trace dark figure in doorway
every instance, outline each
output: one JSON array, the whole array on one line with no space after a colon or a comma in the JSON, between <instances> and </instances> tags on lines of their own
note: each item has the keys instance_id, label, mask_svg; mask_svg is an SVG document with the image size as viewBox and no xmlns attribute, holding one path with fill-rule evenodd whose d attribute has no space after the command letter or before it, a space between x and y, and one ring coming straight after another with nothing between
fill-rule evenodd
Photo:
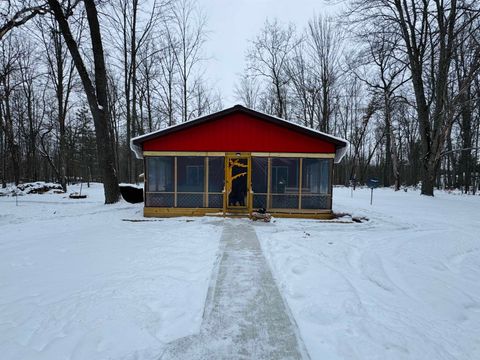
<instances>
[{"instance_id":1,"label":"dark figure in doorway","mask_svg":"<svg viewBox=\"0 0 480 360\"><path fill-rule=\"evenodd\" d=\"M236 206L236 204L238 201L237 195L234 191L233 188L229 195L229 206Z\"/></svg>"},{"instance_id":2,"label":"dark figure in doorway","mask_svg":"<svg viewBox=\"0 0 480 360\"><path fill-rule=\"evenodd\" d=\"M247 193L246 184L246 177L240 183L238 187L239 189L238 197L239 202L239 206L246 206L245 203L246 191Z\"/></svg>"},{"instance_id":3,"label":"dark figure in doorway","mask_svg":"<svg viewBox=\"0 0 480 360\"><path fill-rule=\"evenodd\" d=\"M245 206L245 191L243 191L238 187L234 187L231 192L229 196L229 205L232 206Z\"/></svg>"},{"instance_id":4,"label":"dark figure in doorway","mask_svg":"<svg viewBox=\"0 0 480 360\"><path fill-rule=\"evenodd\" d=\"M237 179L235 179L233 183L231 192L229 195L229 206L245 206L246 187L246 183L245 179L241 178Z\"/></svg>"}]
</instances>

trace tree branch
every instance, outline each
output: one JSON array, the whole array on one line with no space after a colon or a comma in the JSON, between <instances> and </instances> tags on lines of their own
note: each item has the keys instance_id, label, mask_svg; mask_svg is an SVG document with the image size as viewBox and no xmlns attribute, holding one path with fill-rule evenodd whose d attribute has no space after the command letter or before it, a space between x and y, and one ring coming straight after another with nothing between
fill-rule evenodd
<instances>
[{"instance_id":1,"label":"tree branch","mask_svg":"<svg viewBox=\"0 0 480 360\"><path fill-rule=\"evenodd\" d=\"M38 15L45 15L48 11L48 7L46 3L38 6L32 7L26 7L22 9L15 13L13 17L0 27L0 40L11 30L15 28L23 25L33 18Z\"/></svg>"}]
</instances>

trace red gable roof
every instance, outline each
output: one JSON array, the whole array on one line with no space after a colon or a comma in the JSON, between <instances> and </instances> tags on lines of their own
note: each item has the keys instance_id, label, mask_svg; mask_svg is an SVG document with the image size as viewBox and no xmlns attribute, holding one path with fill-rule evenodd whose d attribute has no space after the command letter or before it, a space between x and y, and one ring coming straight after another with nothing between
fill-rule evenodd
<instances>
[{"instance_id":1,"label":"red gable roof","mask_svg":"<svg viewBox=\"0 0 480 360\"><path fill-rule=\"evenodd\" d=\"M277 152L300 153L335 153L349 145L347 141L274 117L237 105L228 109L132 139L132 148L140 158L141 151L185 151L250 152Z\"/></svg>"}]
</instances>

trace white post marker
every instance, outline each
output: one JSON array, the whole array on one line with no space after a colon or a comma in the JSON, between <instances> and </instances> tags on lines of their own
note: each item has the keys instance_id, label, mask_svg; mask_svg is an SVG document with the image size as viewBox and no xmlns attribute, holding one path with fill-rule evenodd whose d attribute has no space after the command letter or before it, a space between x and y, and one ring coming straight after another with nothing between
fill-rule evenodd
<instances>
[{"instance_id":1,"label":"white post marker","mask_svg":"<svg viewBox=\"0 0 480 360\"><path fill-rule=\"evenodd\" d=\"M349 180L349 185L351 189L351 198L353 198L353 195L356 184L356 178L354 178Z\"/></svg>"}]
</instances>

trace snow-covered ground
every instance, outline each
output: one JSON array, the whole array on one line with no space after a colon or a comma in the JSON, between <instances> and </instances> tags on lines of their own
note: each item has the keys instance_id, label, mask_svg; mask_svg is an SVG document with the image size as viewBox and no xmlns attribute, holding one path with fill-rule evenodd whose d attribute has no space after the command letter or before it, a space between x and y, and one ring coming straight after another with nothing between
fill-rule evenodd
<instances>
[{"instance_id":1,"label":"snow-covered ground","mask_svg":"<svg viewBox=\"0 0 480 360\"><path fill-rule=\"evenodd\" d=\"M273 224L256 224L256 230L275 277L299 327L300 332L312 359L480 359L480 197L455 195L437 192L435 198L424 197L413 191L396 193L388 189L375 189L373 206L370 206L370 189L356 190L352 199L350 189L338 188L334 192L334 209L368 217L370 221L358 224L331 224L305 220L278 219Z\"/></svg>"},{"instance_id":2,"label":"snow-covered ground","mask_svg":"<svg viewBox=\"0 0 480 360\"><path fill-rule=\"evenodd\" d=\"M182 218L140 222L122 220L142 220L142 204L103 205L103 188L96 183L90 188L82 188L88 199L74 200L63 194L29 194L16 198L8 196L0 197L0 360L124 359L157 360L168 342L199 331L212 270L219 256L219 242L224 220L217 218ZM438 192L435 198L423 197L413 191L396 193L390 190L376 189L373 206L369 205L369 189L356 190L352 199L349 189L337 188L334 194L334 210L370 218L369 222L345 224L293 219L277 219L273 224L253 223L266 257L312 359L439 359L478 360L480 354L480 197L456 195ZM79 191L78 187L71 187L68 191Z\"/></svg>"},{"instance_id":3,"label":"snow-covered ground","mask_svg":"<svg viewBox=\"0 0 480 360\"><path fill-rule=\"evenodd\" d=\"M35 194L18 197L18 207L14 197L0 197L0 360L121 359L156 359L167 342L196 332L200 327L210 276L215 260L222 227L215 223L215 219L207 218L191 221L185 218L146 222L128 222L121 219L142 219L142 204L132 205L124 202L114 205L103 205L103 187L96 183L90 188L83 187L82 193L88 194L88 198L75 200L60 194ZM69 191L78 191L79 187L71 187Z\"/></svg>"}]
</instances>

